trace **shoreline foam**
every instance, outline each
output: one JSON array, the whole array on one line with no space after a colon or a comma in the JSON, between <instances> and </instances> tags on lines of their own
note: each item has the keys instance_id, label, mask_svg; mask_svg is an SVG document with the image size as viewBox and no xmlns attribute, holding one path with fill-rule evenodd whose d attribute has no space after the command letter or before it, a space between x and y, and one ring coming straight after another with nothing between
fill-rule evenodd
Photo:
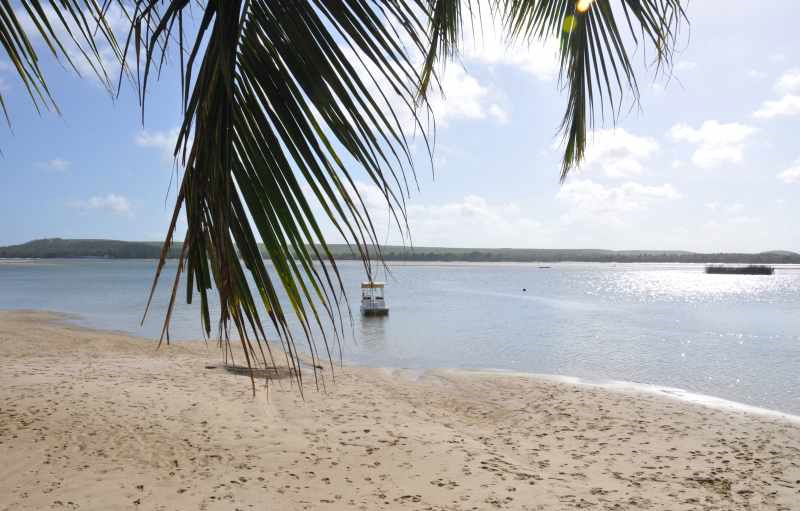
<instances>
[{"instance_id":1,"label":"shoreline foam","mask_svg":"<svg viewBox=\"0 0 801 511\"><path fill-rule=\"evenodd\" d=\"M346 360L342 363L349 367L359 368L392 370L423 373L441 371L449 371L471 373L483 373L524 376L576 385L594 386L612 391L618 390L660 395L667 398L700 405L715 409L738 411L745 413L783 418L796 424L801 423L801 414L797 415L779 410L770 409L717 396L664 385L608 379L597 380L565 375L520 371L501 368L440 367L432 368L419 368L384 366L369 366ZM127 336L145 341L158 342L158 339L141 336L122 330L113 330L92 327L86 318L78 314L55 311L29 309L7 310L0 309L0 312L43 313L53 315L52 321L70 327ZM171 343L203 343L203 339L172 339ZM280 344L270 341L272 347L280 350Z\"/></svg>"},{"instance_id":2,"label":"shoreline foam","mask_svg":"<svg viewBox=\"0 0 801 511\"><path fill-rule=\"evenodd\" d=\"M749 414L776 417L798 425L801 421L801 416L786 412L765 408L706 394L699 393L679 388L654 384L614 380L592 380L572 376L540 373L531 373L494 368L484 368L482 369L444 369L451 371L463 371L469 373L480 373L525 376L579 386L587 386L601 388L614 392L628 392L641 393L660 396L665 398L698 405L713 409L733 411Z\"/></svg>"}]
</instances>

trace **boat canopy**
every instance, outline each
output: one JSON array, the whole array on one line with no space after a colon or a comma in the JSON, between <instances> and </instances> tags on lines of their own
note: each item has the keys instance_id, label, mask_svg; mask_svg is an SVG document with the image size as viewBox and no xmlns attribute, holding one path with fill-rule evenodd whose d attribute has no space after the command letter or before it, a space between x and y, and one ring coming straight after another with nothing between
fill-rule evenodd
<instances>
[{"instance_id":1,"label":"boat canopy","mask_svg":"<svg viewBox=\"0 0 801 511\"><path fill-rule=\"evenodd\" d=\"M384 282L362 282L360 287L364 289L369 288L382 288L386 285L385 284Z\"/></svg>"}]
</instances>

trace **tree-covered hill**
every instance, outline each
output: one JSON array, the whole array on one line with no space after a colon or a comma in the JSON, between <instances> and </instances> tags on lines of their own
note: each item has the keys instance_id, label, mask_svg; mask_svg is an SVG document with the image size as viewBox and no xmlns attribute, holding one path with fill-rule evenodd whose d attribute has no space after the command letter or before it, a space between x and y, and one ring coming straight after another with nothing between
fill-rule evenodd
<instances>
[{"instance_id":1,"label":"tree-covered hill","mask_svg":"<svg viewBox=\"0 0 801 511\"><path fill-rule=\"evenodd\" d=\"M120 241L116 240L88 239L71 239L49 238L47 239L34 240L23 244L0 247L0 258L143 258L159 258L161 243Z\"/></svg>"},{"instance_id":2,"label":"tree-covered hill","mask_svg":"<svg viewBox=\"0 0 801 511\"><path fill-rule=\"evenodd\" d=\"M409 247L389 245L381 247L381 253L386 261L452 261L475 262L617 262L621 263L644 262L660 263L673 262L704 263L799 264L799 253L786 251L773 251L757 253L699 253L683 251L637 250L618 251L595 249L522 249L500 248L494 249L427 247ZM104 258L124 259L140 258L148 259L160 257L161 242L140 242L92 239L71 239L51 238L32 241L18 245L0 247L0 258ZM329 246L335 259L347 260L360 258L354 247L342 244ZM173 244L169 257L177 257L181 248L181 242ZM369 247L373 258L379 257L375 247Z\"/></svg>"}]
</instances>

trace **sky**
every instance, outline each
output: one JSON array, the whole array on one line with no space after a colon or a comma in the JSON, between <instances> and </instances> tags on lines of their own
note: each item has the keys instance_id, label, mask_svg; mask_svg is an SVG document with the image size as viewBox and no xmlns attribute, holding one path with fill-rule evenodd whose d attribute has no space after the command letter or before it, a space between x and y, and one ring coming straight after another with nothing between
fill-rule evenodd
<instances>
[{"instance_id":1,"label":"sky","mask_svg":"<svg viewBox=\"0 0 801 511\"><path fill-rule=\"evenodd\" d=\"M594 127L584 164L560 184L561 147L558 129L567 97L558 82L553 44L506 47L490 26L465 43L459 61L448 65L441 76L445 97L433 99L438 132L433 176L420 142L415 142L419 188L410 193L407 211L413 246L644 249L751 252L799 249L799 4L795 0L698 0L688 4L689 25L683 31L671 75L655 75L641 51L634 57L641 92L640 107ZM170 154L180 116L179 83L174 72L166 72L148 96L143 121L134 90L124 84L121 96L114 101L93 77L82 77L47 60L44 68L61 113L37 113L4 54L0 52L0 88L11 118L11 128L0 125L0 246L46 237L162 240L166 231L174 202L176 173ZM388 220L380 195L356 169L357 184L375 218L380 240L396 244L404 239ZM341 242L331 228L329 242Z\"/></svg>"}]
</instances>

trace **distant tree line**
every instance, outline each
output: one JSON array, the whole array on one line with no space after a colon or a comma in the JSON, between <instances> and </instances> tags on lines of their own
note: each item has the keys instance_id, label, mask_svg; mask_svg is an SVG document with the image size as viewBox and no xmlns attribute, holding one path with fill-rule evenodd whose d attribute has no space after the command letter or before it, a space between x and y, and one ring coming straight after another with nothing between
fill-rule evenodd
<instances>
[{"instance_id":1,"label":"distant tree line","mask_svg":"<svg viewBox=\"0 0 801 511\"><path fill-rule=\"evenodd\" d=\"M741 263L768 264L799 264L799 253L759 253L755 254L739 253L716 253L712 254L694 253L664 253L656 252L643 254L607 253L584 253L567 250L544 254L522 254L474 250L462 252L428 252L424 250L410 252L383 252L383 258L387 261L431 261L454 262L596 262L619 263ZM336 259L359 259L358 257L338 254Z\"/></svg>"},{"instance_id":2,"label":"distant tree line","mask_svg":"<svg viewBox=\"0 0 801 511\"><path fill-rule=\"evenodd\" d=\"M387 261L500 262L597 262L620 263L686 263L799 264L799 253L786 251L776 251L756 253L699 253L680 251L618 251L591 249L479 249L432 247L414 248L399 246L372 247L368 248L370 259L378 259L380 254ZM19 245L0 247L0 258L98 258L121 259L154 259L160 256L161 242L134 242L128 241L50 238L38 240ZM350 245L329 245L333 256L340 260L358 260L362 258ZM182 244L178 242L171 247L169 257L176 258L180 252ZM264 256L266 251L261 247Z\"/></svg>"},{"instance_id":3,"label":"distant tree line","mask_svg":"<svg viewBox=\"0 0 801 511\"><path fill-rule=\"evenodd\" d=\"M151 259L160 257L161 243L157 242L132 242L112 240L70 239L51 238L32 241L24 244L4 247L0 247L0 258L99 258L122 259ZM172 257L177 257L177 253L173 253Z\"/></svg>"}]
</instances>

